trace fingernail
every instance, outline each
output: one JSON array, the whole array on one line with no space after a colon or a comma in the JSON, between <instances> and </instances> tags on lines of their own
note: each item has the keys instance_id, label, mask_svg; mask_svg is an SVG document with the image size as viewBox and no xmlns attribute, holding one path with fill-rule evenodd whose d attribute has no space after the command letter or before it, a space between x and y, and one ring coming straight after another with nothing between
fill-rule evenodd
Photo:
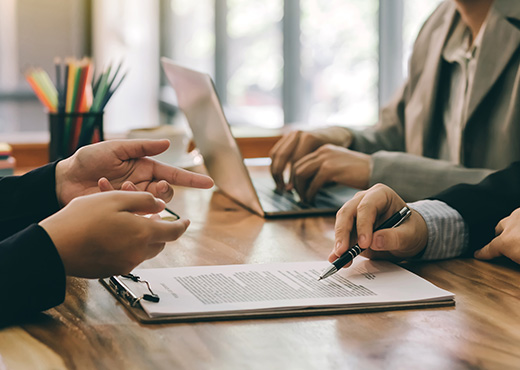
<instances>
[{"instance_id":1,"label":"fingernail","mask_svg":"<svg viewBox=\"0 0 520 370\"><path fill-rule=\"evenodd\" d=\"M366 236L363 234L359 236L358 241L359 244L364 244L366 240Z\"/></svg>"},{"instance_id":2,"label":"fingernail","mask_svg":"<svg viewBox=\"0 0 520 370\"><path fill-rule=\"evenodd\" d=\"M163 193L167 193L169 191L170 185L168 183L164 182L163 185Z\"/></svg>"},{"instance_id":3,"label":"fingernail","mask_svg":"<svg viewBox=\"0 0 520 370\"><path fill-rule=\"evenodd\" d=\"M374 250L375 249L381 250L384 249L384 237L382 235L378 235L375 239L374 248L375 246Z\"/></svg>"}]
</instances>

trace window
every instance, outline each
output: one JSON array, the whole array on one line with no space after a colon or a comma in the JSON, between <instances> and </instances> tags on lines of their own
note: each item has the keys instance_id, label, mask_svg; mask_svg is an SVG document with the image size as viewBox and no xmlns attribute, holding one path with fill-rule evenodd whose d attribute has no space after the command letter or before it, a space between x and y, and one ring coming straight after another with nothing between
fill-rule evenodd
<instances>
[{"instance_id":1,"label":"window","mask_svg":"<svg viewBox=\"0 0 520 370\"><path fill-rule=\"evenodd\" d=\"M419 2L408 0L248 0L221 0L194 2L187 0L170 0L170 8L173 15L170 21L173 25L164 36L176 52L166 50L165 54L183 63L212 73L231 124L251 124L266 127L278 127L285 123L302 122L314 125L332 124L357 125L368 125L376 122L380 105L384 104L403 82L412 46L421 25L441 0L424 0Z\"/></svg>"},{"instance_id":2,"label":"window","mask_svg":"<svg viewBox=\"0 0 520 370\"><path fill-rule=\"evenodd\" d=\"M376 122L379 108L403 82L412 45L420 26L441 0L207 0L161 0L157 2L145 2L137 0L83 0L75 2L56 0L44 4L36 0L1 0L0 5L0 132L47 130L46 118L19 71L25 65L39 65L52 72L52 58L57 55L74 55L79 57L93 51L97 65L123 59L129 72L124 84L108 107L105 117L106 131L122 132L132 128L156 125L161 120L157 113L157 99L168 97L168 86L164 78L160 78L159 55L166 55L184 64L210 73L213 77L230 123L274 127L297 122L318 125L328 124L369 125ZM92 23L84 16L87 12L92 12Z\"/></svg>"},{"instance_id":3,"label":"window","mask_svg":"<svg viewBox=\"0 0 520 370\"><path fill-rule=\"evenodd\" d=\"M48 130L47 118L41 106L25 81L22 70L30 66L39 66L45 69L53 76L53 62L55 56L81 56L86 55L90 38L87 32L87 17L88 11L87 0L55 0L42 2L37 0L0 0L0 133L13 132L43 132Z\"/></svg>"},{"instance_id":4,"label":"window","mask_svg":"<svg viewBox=\"0 0 520 370\"><path fill-rule=\"evenodd\" d=\"M378 43L377 22L378 2L374 0L331 0L327 1L313 0L301 0L301 7L302 77L304 86L301 106L302 112L300 118L312 124L339 124L356 125L373 123L377 120L378 94Z\"/></svg>"}]
</instances>

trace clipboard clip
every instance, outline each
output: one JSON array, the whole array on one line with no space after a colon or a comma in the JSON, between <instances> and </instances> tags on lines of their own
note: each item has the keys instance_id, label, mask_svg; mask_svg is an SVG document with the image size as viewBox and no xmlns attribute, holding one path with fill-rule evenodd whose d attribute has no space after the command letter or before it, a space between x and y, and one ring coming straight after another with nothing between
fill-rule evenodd
<instances>
[{"instance_id":1,"label":"clipboard clip","mask_svg":"<svg viewBox=\"0 0 520 370\"><path fill-rule=\"evenodd\" d=\"M136 307L141 300L152 302L159 302L160 298L156 293L154 293L148 281L142 280L139 276L132 274L128 274L124 275L121 275L122 278L126 278L138 283L144 283L147 287L150 294L146 293L141 296L138 296L125 284L121 278L117 276L113 276L109 278L109 283L118 296L122 297L124 299L129 303L131 307Z\"/></svg>"}]
</instances>

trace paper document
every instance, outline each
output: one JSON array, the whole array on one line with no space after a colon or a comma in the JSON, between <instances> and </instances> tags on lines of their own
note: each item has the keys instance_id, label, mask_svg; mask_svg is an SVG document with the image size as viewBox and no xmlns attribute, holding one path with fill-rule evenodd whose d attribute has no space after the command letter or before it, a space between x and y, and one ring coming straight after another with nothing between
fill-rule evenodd
<instances>
[{"instance_id":1,"label":"paper document","mask_svg":"<svg viewBox=\"0 0 520 370\"><path fill-rule=\"evenodd\" d=\"M141 300L141 306L151 318L180 315L228 314L254 312L275 312L308 309L331 308L367 308L380 306L388 308L439 302L453 302L453 294L436 286L403 268L387 261L374 261L358 256L351 267L342 270L327 279L318 281L321 271L330 264L325 261L191 267L144 269L137 269L133 273L148 281L152 290L161 298L158 303ZM127 279L124 283L138 295L143 293L146 286Z\"/></svg>"}]
</instances>

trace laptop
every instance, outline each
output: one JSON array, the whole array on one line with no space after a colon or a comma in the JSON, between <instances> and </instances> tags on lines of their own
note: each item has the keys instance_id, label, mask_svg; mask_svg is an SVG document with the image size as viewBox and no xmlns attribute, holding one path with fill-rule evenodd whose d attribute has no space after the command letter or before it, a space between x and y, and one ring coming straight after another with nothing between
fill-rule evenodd
<instances>
[{"instance_id":1,"label":"laptop","mask_svg":"<svg viewBox=\"0 0 520 370\"><path fill-rule=\"evenodd\" d=\"M262 172L254 171L251 175L245 164L241 153L226 118L212 80L208 74L199 72L182 66L166 58L161 58L162 65L166 75L176 94L179 108L184 113L191 128L195 144L202 155L208 173L213 179L217 187L227 196L242 206L259 215L266 218L289 216L320 215L334 214L347 200L351 199L358 190L339 185L324 187L317 195L313 204L306 204L300 201L299 196L294 192L285 191L280 193L276 191L275 183L267 169Z\"/></svg>"}]
</instances>

